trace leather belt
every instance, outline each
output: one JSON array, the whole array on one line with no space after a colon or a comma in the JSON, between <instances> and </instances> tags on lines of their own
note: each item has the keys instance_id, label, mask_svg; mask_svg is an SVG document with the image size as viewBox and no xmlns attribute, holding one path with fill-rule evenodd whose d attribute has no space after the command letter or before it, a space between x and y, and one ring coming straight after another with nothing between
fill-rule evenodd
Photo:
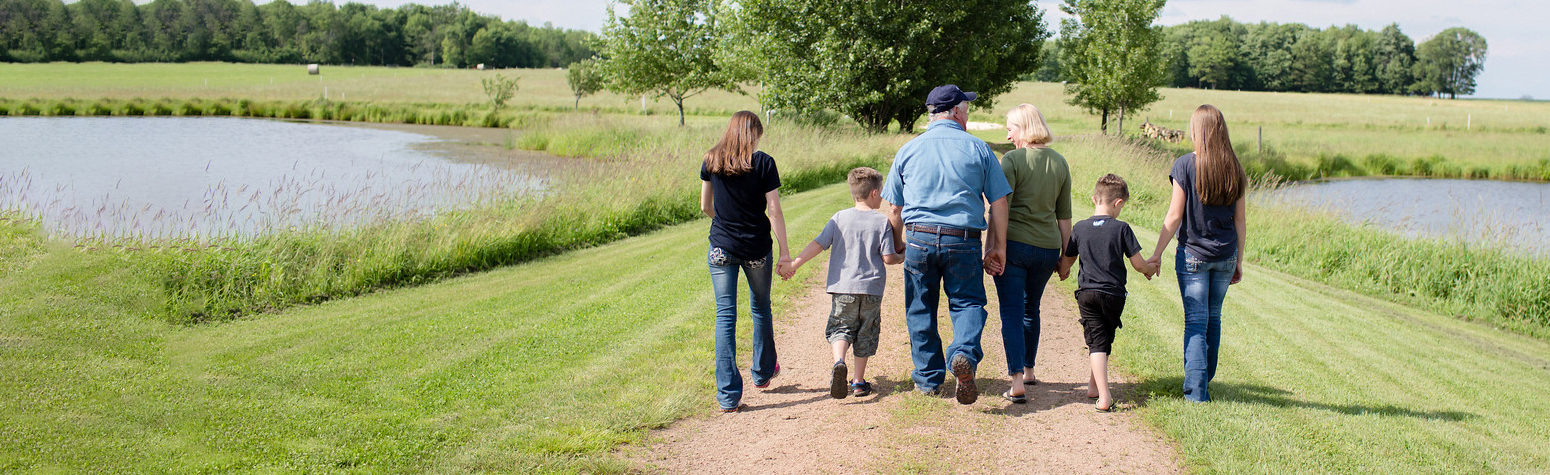
<instances>
[{"instance_id":1,"label":"leather belt","mask_svg":"<svg viewBox=\"0 0 1550 475\"><path fill-rule=\"evenodd\" d=\"M915 224L907 224L905 229L909 230L947 236L962 237L968 239L979 239L982 233L978 230L967 230L958 228L942 226Z\"/></svg>"}]
</instances>

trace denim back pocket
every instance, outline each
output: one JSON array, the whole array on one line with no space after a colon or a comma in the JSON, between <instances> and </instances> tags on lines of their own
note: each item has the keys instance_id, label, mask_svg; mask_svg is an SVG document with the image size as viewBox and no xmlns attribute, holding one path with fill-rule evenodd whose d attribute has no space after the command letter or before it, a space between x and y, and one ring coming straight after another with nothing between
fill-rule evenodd
<instances>
[{"instance_id":1,"label":"denim back pocket","mask_svg":"<svg viewBox=\"0 0 1550 475\"><path fill-rule=\"evenodd\" d=\"M1195 273L1199 272L1201 266L1204 262L1203 260L1186 251L1182 252L1183 258L1177 265L1179 272L1191 273Z\"/></svg>"},{"instance_id":2,"label":"denim back pocket","mask_svg":"<svg viewBox=\"0 0 1550 475\"><path fill-rule=\"evenodd\" d=\"M718 247L711 247L707 256L707 263L711 266L723 267L729 265L730 260L724 250Z\"/></svg>"}]
</instances>

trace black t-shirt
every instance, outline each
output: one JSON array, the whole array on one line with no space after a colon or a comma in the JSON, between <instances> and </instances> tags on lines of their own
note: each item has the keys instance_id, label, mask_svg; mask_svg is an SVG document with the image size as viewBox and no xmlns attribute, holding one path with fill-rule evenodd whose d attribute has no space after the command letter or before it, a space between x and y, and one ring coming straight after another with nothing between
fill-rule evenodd
<instances>
[{"instance_id":1,"label":"black t-shirt","mask_svg":"<svg viewBox=\"0 0 1550 475\"><path fill-rule=\"evenodd\" d=\"M703 162L700 171L701 180L712 183L714 216L709 235L710 244L741 260L755 260L765 257L771 253L772 242L770 221L766 215L766 193L779 188L781 184L776 164L773 158L761 151L755 151L751 159L751 170L739 175L720 175L710 173Z\"/></svg>"},{"instance_id":2,"label":"black t-shirt","mask_svg":"<svg viewBox=\"0 0 1550 475\"><path fill-rule=\"evenodd\" d=\"M1126 296L1127 271L1125 267L1125 260L1141 251L1140 245L1128 224L1108 216L1097 215L1074 224L1065 252L1065 257L1080 257L1079 290L1092 290L1119 296Z\"/></svg>"},{"instance_id":3,"label":"black t-shirt","mask_svg":"<svg viewBox=\"0 0 1550 475\"><path fill-rule=\"evenodd\" d=\"M1238 235L1235 228L1235 205L1218 206L1206 205L1200 200L1195 186L1196 174L1196 154L1190 153L1177 158L1169 177L1185 191L1185 203L1182 222L1177 235L1180 244L1191 254L1206 261L1216 261L1232 257L1238 252Z\"/></svg>"}]
</instances>

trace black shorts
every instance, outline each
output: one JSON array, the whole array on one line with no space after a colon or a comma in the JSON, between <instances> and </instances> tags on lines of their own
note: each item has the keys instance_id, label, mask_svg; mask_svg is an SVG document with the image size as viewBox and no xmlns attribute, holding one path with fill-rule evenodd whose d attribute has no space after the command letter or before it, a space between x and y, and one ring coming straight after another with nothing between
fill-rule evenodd
<instances>
[{"instance_id":1,"label":"black shorts","mask_svg":"<svg viewBox=\"0 0 1550 475\"><path fill-rule=\"evenodd\" d=\"M1096 291L1087 290L1075 292L1086 342L1090 353L1101 353L1112 354L1111 349L1116 330L1122 326L1121 317L1125 302L1125 297Z\"/></svg>"}]
</instances>

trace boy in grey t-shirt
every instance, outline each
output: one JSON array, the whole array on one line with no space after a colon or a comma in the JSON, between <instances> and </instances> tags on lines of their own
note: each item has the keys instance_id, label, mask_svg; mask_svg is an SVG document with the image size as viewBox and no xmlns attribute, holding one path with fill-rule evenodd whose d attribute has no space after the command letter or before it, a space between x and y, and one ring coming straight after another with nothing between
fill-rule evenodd
<instances>
[{"instance_id":1,"label":"boy in grey t-shirt","mask_svg":"<svg viewBox=\"0 0 1550 475\"><path fill-rule=\"evenodd\" d=\"M885 286L886 264L902 264L903 256L894 249L894 232L886 216L878 212L881 202L880 190L882 175L872 168L860 167L849 172L848 183L856 206L838 212L830 219L823 230L786 269L779 269L782 278L789 278L802 265L810 261L825 249L831 250L826 291L832 295L833 302L825 336L831 344L835 360L831 381L831 396L837 399L852 395L859 397L872 394L871 384L863 378L867 359L876 353L880 333L881 301ZM847 349L854 349L856 374L850 378L845 360Z\"/></svg>"}]
</instances>

